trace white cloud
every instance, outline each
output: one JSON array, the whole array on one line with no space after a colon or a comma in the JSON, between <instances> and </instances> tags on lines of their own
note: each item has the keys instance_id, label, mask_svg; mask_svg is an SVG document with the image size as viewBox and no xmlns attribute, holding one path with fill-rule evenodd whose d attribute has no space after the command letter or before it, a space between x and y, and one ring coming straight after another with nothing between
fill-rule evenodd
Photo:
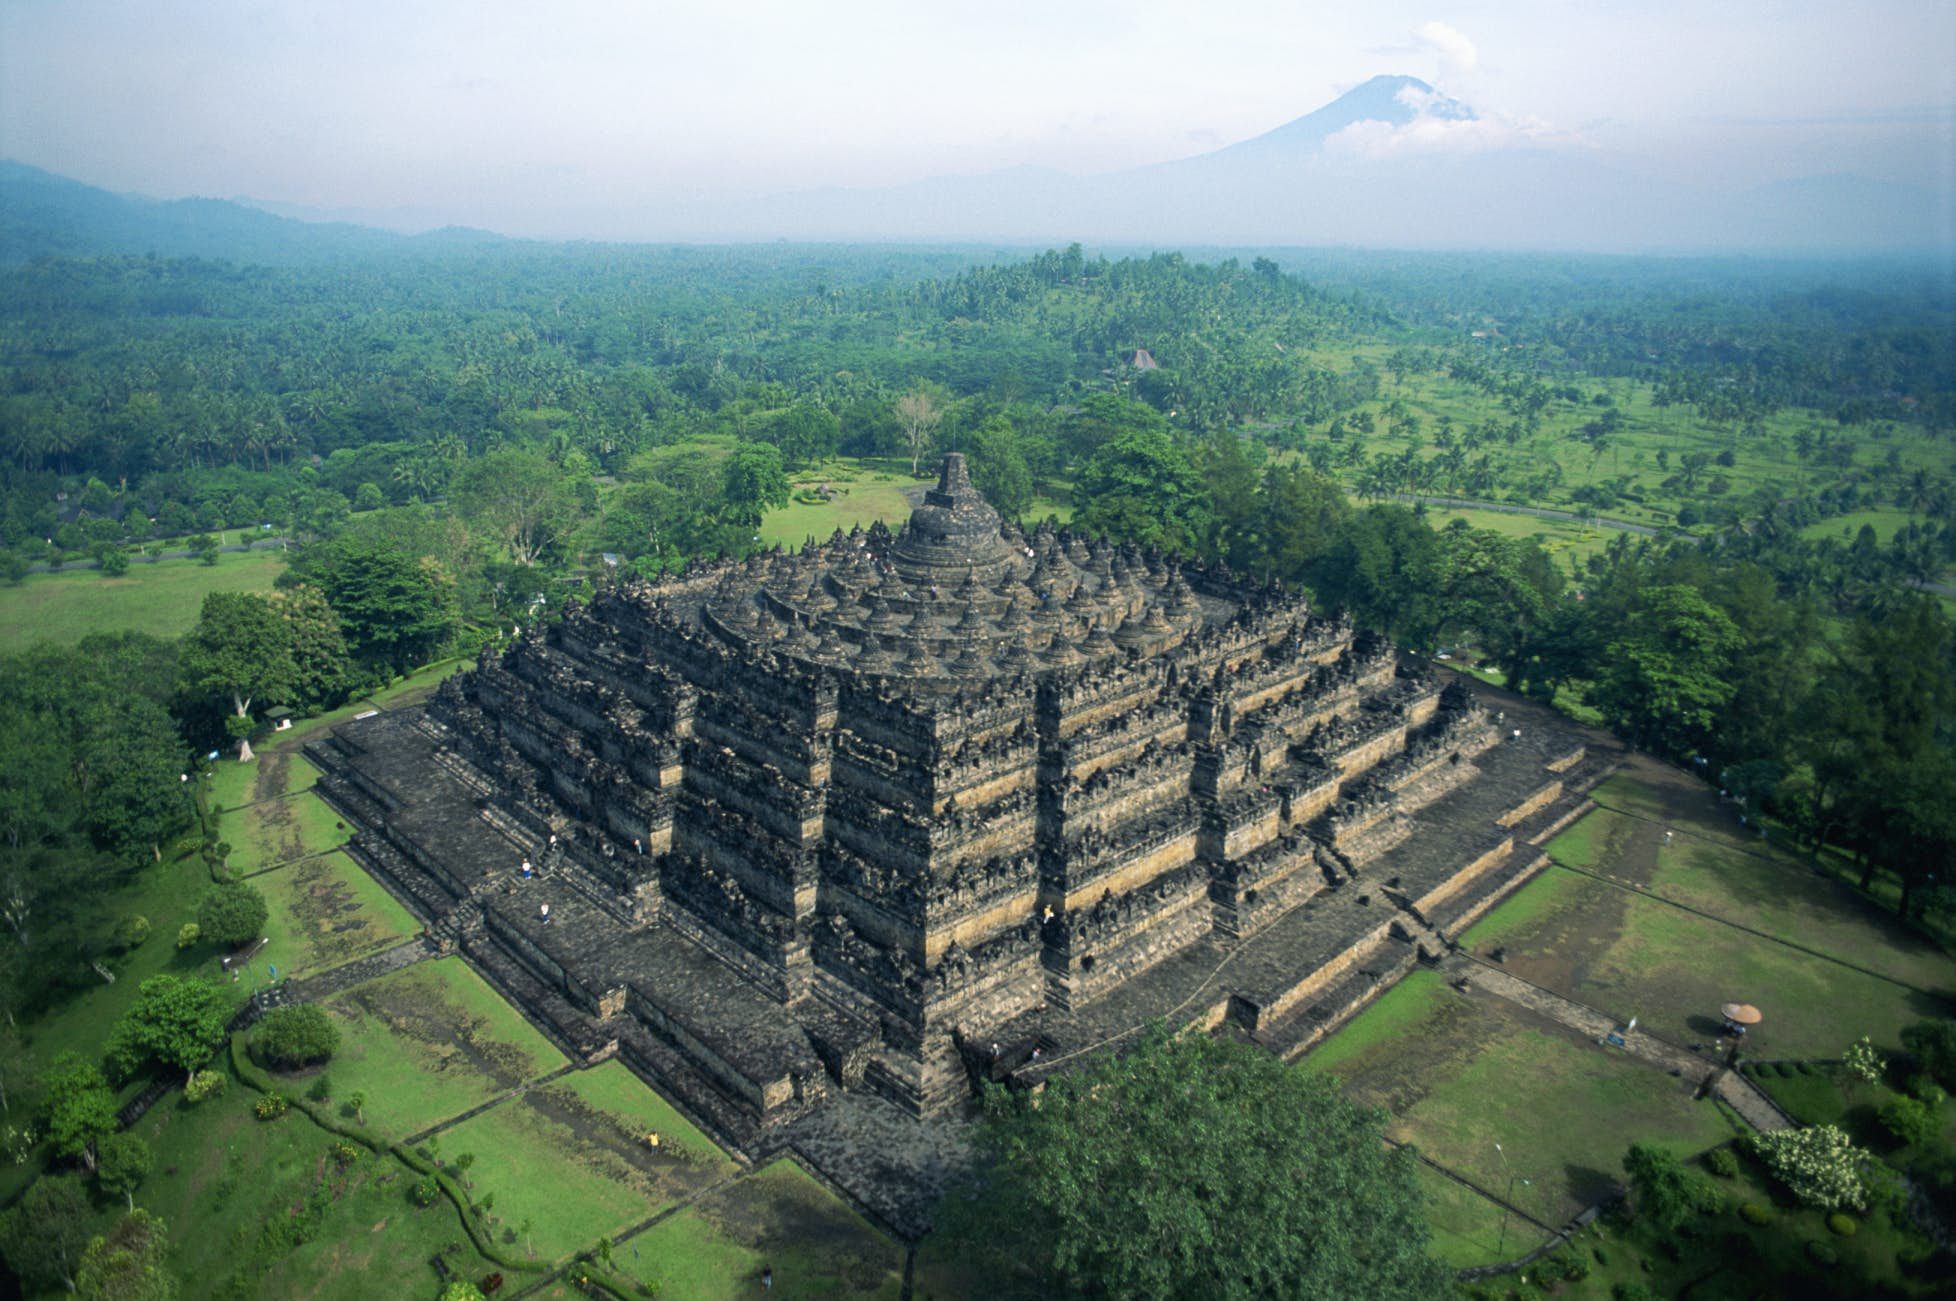
<instances>
[{"instance_id":1,"label":"white cloud","mask_svg":"<svg viewBox=\"0 0 1956 1301\"><path fill-rule=\"evenodd\" d=\"M1460 71L1471 72L1478 66L1478 51L1474 43L1463 33L1449 24L1435 20L1423 23L1413 31L1413 37L1418 43L1435 51L1448 63Z\"/></svg>"}]
</instances>

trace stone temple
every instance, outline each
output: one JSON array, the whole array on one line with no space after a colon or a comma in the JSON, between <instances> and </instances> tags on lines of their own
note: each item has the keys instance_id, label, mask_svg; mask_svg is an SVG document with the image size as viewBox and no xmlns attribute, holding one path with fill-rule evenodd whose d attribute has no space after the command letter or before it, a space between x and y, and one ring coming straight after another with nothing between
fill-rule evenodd
<instances>
[{"instance_id":1,"label":"stone temple","mask_svg":"<svg viewBox=\"0 0 1956 1301\"><path fill-rule=\"evenodd\" d=\"M325 773L319 788L362 828L351 847L368 869L579 1061L619 1055L719 1137L755 1156L790 1146L860 1203L902 1229L931 1164L903 1135L959 1110L984 1079L1029 1087L1156 1019L1247 1037L1287 1056L1300 1052L1539 866L1535 843L1571 812L1600 767L1576 736L1532 711L1498 721L1475 694L1275 587L1044 527L1028 533L999 520L953 453L908 523L609 588L444 686L426 706L354 721L308 751Z\"/></svg>"}]
</instances>

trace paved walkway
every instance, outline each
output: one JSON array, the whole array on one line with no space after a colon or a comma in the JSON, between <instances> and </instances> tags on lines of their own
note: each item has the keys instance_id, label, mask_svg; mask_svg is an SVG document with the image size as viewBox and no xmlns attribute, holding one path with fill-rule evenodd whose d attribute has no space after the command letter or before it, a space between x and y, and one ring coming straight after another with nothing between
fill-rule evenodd
<instances>
[{"instance_id":1,"label":"paved walkway","mask_svg":"<svg viewBox=\"0 0 1956 1301\"><path fill-rule=\"evenodd\" d=\"M1638 1030L1626 1035L1622 1051L1628 1056L1681 1077L1708 1083L1708 1091L1728 1103L1742 1119L1761 1133L1797 1127L1764 1093L1743 1076L1720 1065L1714 1058L1696 1054ZM1537 985L1457 950L1441 966L1454 979L1465 978L1472 986L1544 1016L1599 1042L1622 1027L1622 1020Z\"/></svg>"},{"instance_id":2,"label":"paved walkway","mask_svg":"<svg viewBox=\"0 0 1956 1301\"><path fill-rule=\"evenodd\" d=\"M416 936L383 950L306 979L291 982L285 993L289 1002L319 1002L352 986L436 956L436 949L425 937Z\"/></svg>"}]
</instances>

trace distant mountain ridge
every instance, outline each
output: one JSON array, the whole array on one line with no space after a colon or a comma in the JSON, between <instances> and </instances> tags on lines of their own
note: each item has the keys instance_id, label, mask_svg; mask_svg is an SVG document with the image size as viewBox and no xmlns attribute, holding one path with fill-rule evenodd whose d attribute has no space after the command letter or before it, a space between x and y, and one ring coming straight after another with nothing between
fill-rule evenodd
<instances>
[{"instance_id":1,"label":"distant mountain ridge","mask_svg":"<svg viewBox=\"0 0 1956 1301\"><path fill-rule=\"evenodd\" d=\"M413 237L360 225L298 221L230 200L203 198L163 200L114 193L14 161L0 160L0 263L8 264L45 256L94 256L113 254L219 258L242 262L279 263L403 253L461 252L508 241L489 232L456 227Z\"/></svg>"},{"instance_id":2,"label":"distant mountain ridge","mask_svg":"<svg viewBox=\"0 0 1956 1301\"><path fill-rule=\"evenodd\" d=\"M1167 246L1336 246L1665 253L1859 253L1932 251L1947 259L1956 242L1951 202L1925 188L1850 176L1800 178L1743 191L1653 178L1568 133L1482 114L1415 77L1374 76L1314 111L1250 138L1192 157L1087 177L1026 165L978 175L944 175L877 189L822 188L747 200L661 205L646 212L636 239L709 243L775 241ZM501 247L503 237L463 227L410 235L340 222L293 219L278 213L325 214L280 204L207 199L155 200L114 194L16 163L0 163L0 262L39 256L151 252L273 262L372 256L379 253L460 254Z\"/></svg>"}]
</instances>

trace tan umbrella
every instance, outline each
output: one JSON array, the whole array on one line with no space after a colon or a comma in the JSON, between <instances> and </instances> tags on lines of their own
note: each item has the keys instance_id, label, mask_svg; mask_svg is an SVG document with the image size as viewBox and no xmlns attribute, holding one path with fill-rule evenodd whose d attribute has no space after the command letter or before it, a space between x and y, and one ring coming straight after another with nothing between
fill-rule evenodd
<instances>
[{"instance_id":1,"label":"tan umbrella","mask_svg":"<svg viewBox=\"0 0 1956 1301\"><path fill-rule=\"evenodd\" d=\"M1754 1005L1743 1003L1728 1003L1722 1007L1722 1015L1727 1019L1741 1025L1757 1025L1763 1018L1763 1014Z\"/></svg>"}]
</instances>

